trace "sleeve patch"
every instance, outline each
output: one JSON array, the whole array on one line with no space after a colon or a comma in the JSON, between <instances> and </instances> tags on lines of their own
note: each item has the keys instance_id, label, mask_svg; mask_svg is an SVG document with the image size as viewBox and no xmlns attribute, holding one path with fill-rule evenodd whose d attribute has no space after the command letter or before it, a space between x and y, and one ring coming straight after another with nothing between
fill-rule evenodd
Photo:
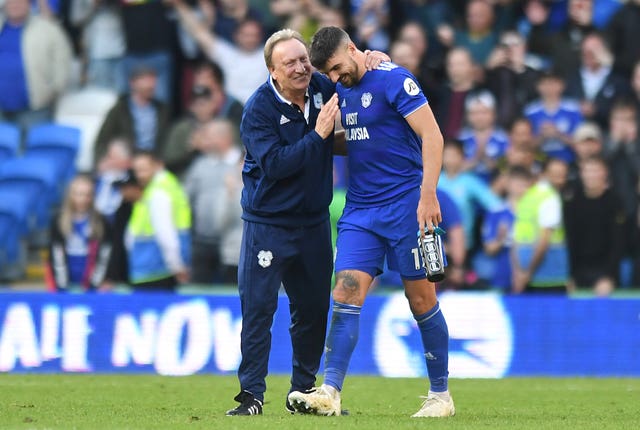
<instances>
[{"instance_id":1,"label":"sleeve patch","mask_svg":"<svg viewBox=\"0 0 640 430\"><path fill-rule=\"evenodd\" d=\"M414 96L418 94L420 90L418 85L412 79L407 77L404 81L403 85L405 92L411 96Z\"/></svg>"}]
</instances>

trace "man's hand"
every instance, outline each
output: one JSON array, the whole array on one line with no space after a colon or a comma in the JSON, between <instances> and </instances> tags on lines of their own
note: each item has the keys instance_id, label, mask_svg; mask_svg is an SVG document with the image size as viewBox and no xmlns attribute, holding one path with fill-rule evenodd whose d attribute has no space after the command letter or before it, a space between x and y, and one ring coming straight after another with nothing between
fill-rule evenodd
<instances>
[{"instance_id":1,"label":"man's hand","mask_svg":"<svg viewBox=\"0 0 640 430\"><path fill-rule=\"evenodd\" d=\"M322 107L320 111L316 123L315 130L324 140L333 132L335 125L335 119L336 115L339 111L338 102L338 97L335 93Z\"/></svg>"},{"instance_id":2,"label":"man's hand","mask_svg":"<svg viewBox=\"0 0 640 430\"><path fill-rule=\"evenodd\" d=\"M374 51L366 50L364 51L365 57L365 64L366 70L370 71L376 69L381 62L386 62L391 61L390 57L385 53L378 51Z\"/></svg>"},{"instance_id":3,"label":"man's hand","mask_svg":"<svg viewBox=\"0 0 640 430\"><path fill-rule=\"evenodd\" d=\"M420 234L424 236L425 226L431 233L442 220L440 208L435 191L431 192L422 192L417 209L417 219L418 221Z\"/></svg>"},{"instance_id":4,"label":"man's hand","mask_svg":"<svg viewBox=\"0 0 640 430\"><path fill-rule=\"evenodd\" d=\"M531 276L529 272L525 270L521 269L515 269L513 272L513 292L518 294L524 292L530 280Z\"/></svg>"}]
</instances>

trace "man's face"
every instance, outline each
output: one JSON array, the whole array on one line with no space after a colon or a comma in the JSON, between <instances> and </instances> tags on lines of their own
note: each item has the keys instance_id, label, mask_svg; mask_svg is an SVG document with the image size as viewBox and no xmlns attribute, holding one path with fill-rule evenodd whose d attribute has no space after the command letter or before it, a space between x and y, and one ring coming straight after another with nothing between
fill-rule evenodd
<instances>
[{"instance_id":1,"label":"man's face","mask_svg":"<svg viewBox=\"0 0 640 430\"><path fill-rule=\"evenodd\" d=\"M408 69L410 71L417 71L419 66L419 62L418 58L413 49L411 45L405 42L400 41L393 44L390 52L390 56L393 62Z\"/></svg>"},{"instance_id":2,"label":"man's face","mask_svg":"<svg viewBox=\"0 0 640 430\"><path fill-rule=\"evenodd\" d=\"M312 69L306 46L298 40L294 39L290 39L277 43L273 49L270 72L273 78L282 90L287 91L297 91L306 90L310 82Z\"/></svg>"},{"instance_id":3,"label":"man's face","mask_svg":"<svg viewBox=\"0 0 640 430\"><path fill-rule=\"evenodd\" d=\"M469 55L465 52L461 50L452 50L447 59L447 64L446 66L449 79L453 82L460 82L471 79L473 71L473 64Z\"/></svg>"},{"instance_id":4,"label":"man's face","mask_svg":"<svg viewBox=\"0 0 640 430\"><path fill-rule=\"evenodd\" d=\"M6 0L4 4L4 12L6 17L8 21L16 23L25 21L24 20L28 17L30 9L30 4L29 0Z\"/></svg>"},{"instance_id":5,"label":"man's face","mask_svg":"<svg viewBox=\"0 0 640 430\"><path fill-rule=\"evenodd\" d=\"M131 80L131 91L139 96L145 100L152 100L154 96L157 82L157 78L155 74L150 73L146 73L135 77Z\"/></svg>"},{"instance_id":6,"label":"man's face","mask_svg":"<svg viewBox=\"0 0 640 430\"><path fill-rule=\"evenodd\" d=\"M251 52L259 48L262 42L262 29L258 23L253 21L247 21L239 26L235 34L235 41L240 48L245 51Z\"/></svg>"},{"instance_id":7,"label":"man's face","mask_svg":"<svg viewBox=\"0 0 640 430\"><path fill-rule=\"evenodd\" d=\"M580 164L580 177L585 189L590 190L604 188L607 183L607 171L604 165L598 161L588 160Z\"/></svg>"},{"instance_id":8,"label":"man's face","mask_svg":"<svg viewBox=\"0 0 640 430\"><path fill-rule=\"evenodd\" d=\"M334 54L330 57L325 66L323 72L326 73L332 82L336 83L340 82L346 88L352 87L358 83L360 78L359 69L357 63L352 59L352 54L355 48L352 44L348 44L345 46L339 47Z\"/></svg>"},{"instance_id":9,"label":"man's face","mask_svg":"<svg viewBox=\"0 0 640 430\"><path fill-rule=\"evenodd\" d=\"M158 169L158 165L156 161L151 157L147 155L141 155L134 158L132 166L136 177L141 186L144 187L149 184L149 183L157 171Z\"/></svg>"},{"instance_id":10,"label":"man's face","mask_svg":"<svg viewBox=\"0 0 640 430\"><path fill-rule=\"evenodd\" d=\"M467 111L468 120L472 128L478 130L486 130L494 125L495 115L494 109L480 102L473 102L469 107Z\"/></svg>"}]
</instances>

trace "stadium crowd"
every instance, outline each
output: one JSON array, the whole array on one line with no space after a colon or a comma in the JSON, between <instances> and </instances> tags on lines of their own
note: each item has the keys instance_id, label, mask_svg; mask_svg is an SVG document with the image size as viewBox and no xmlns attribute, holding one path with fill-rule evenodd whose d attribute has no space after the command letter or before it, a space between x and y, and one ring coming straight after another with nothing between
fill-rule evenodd
<instances>
[{"instance_id":1,"label":"stadium crowd","mask_svg":"<svg viewBox=\"0 0 640 430\"><path fill-rule=\"evenodd\" d=\"M388 52L393 61L413 72L426 95L446 140L438 193L447 232L448 275L442 289L490 288L519 294L528 284L556 289L583 287L605 296L620 286L640 285L640 133L640 0L429 0L182 0L142 1L82 0L0 0L0 120L16 125L25 136L34 125L54 121L57 103L66 93L99 87L119 96L103 117L91 149L92 167L69 181L50 224L47 280L52 289L64 290L73 284L104 290L122 282L144 290L151 285L172 289L184 282L201 284L236 283L241 234L242 146L238 136L243 104L268 75L263 56L263 42L274 30L289 27L309 38L321 26L334 25L346 28L360 48ZM334 157L334 201L330 210L334 225L340 215L347 185L344 158ZM160 252L166 271L158 273L136 261L147 252ZM398 278L389 273L381 275L380 285L400 285ZM159 245L150 251L149 237Z\"/></svg>"}]
</instances>

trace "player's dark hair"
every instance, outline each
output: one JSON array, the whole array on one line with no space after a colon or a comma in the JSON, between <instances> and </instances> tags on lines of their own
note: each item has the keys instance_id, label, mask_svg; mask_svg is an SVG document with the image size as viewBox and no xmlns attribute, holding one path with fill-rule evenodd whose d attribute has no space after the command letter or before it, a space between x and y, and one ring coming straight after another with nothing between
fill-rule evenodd
<instances>
[{"instance_id":1,"label":"player's dark hair","mask_svg":"<svg viewBox=\"0 0 640 430\"><path fill-rule=\"evenodd\" d=\"M310 49L310 60L313 66L320 70L322 70L330 58L332 57L339 47L350 41L350 37L343 29L333 26L322 28L316 32L312 39Z\"/></svg>"}]
</instances>

